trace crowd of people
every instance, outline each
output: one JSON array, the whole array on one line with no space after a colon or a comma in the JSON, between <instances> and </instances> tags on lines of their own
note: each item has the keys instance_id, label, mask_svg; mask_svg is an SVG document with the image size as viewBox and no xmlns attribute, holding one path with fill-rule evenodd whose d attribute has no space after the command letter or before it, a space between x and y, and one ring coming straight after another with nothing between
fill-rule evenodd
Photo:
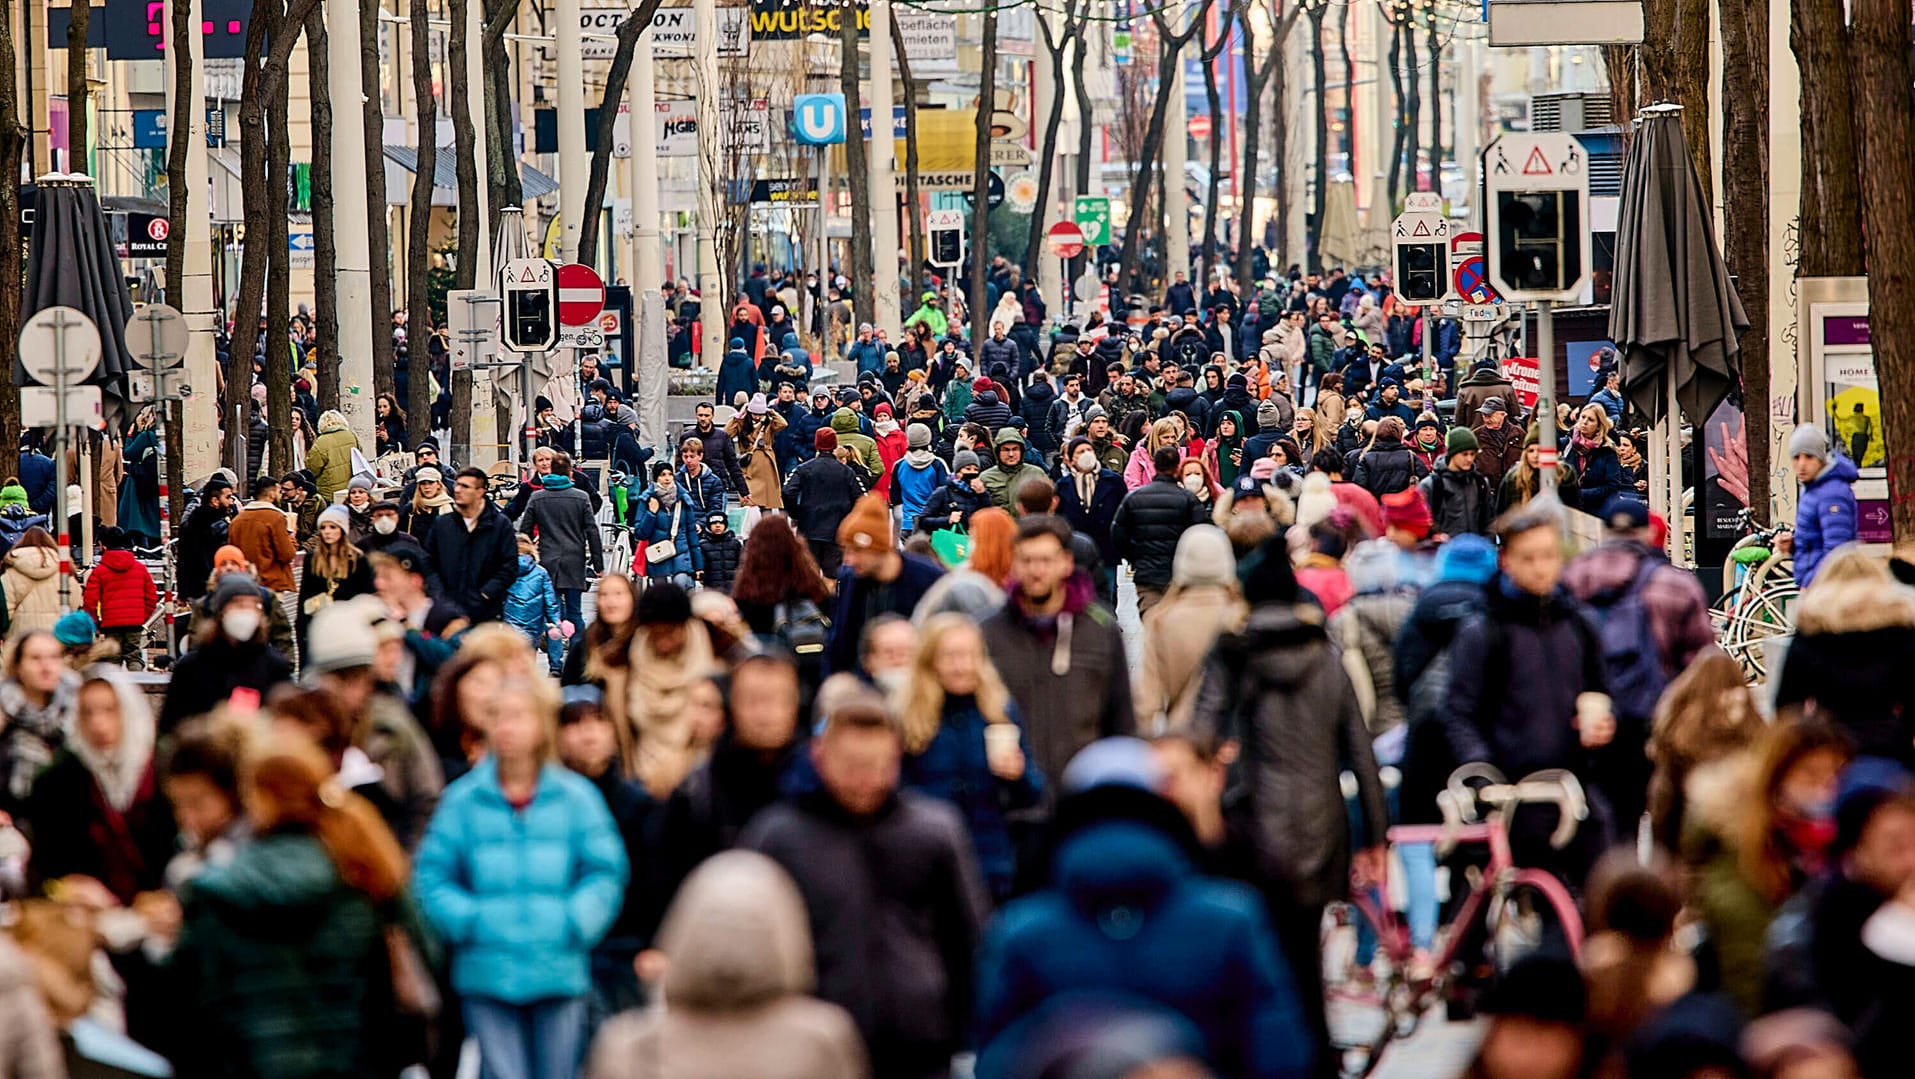
<instances>
[{"instance_id":1,"label":"crowd of people","mask_svg":"<svg viewBox=\"0 0 1915 1079\"><path fill-rule=\"evenodd\" d=\"M1379 280L1297 274L1244 294L1221 283L1200 298L1182 278L1140 324L1067 327L1042 342L1028 284L994 271L991 337L969 343L930 299L895 346L871 327L844 328L850 384L833 390L770 279L737 300L716 397L666 444L640 445L612 380L582 371L589 426L550 423L513 499L423 442L402 488L383 492L353 467L351 433L325 411L301 469L208 479L179 529L179 579L195 613L168 680L149 687L71 619L124 637L152 616L153 585L119 529L66 613L35 568L58 552L30 525L5 556L10 629L0 690L0 881L16 912L0 946L0 1073L38 1079L112 1044L123 1066L190 1076L454 1075L471 1045L485 1077L1337 1076L1342 1065L1325 987L1373 972L1325 968L1325 915L1357 889L1382 889L1402 911L1424 979L1467 862L1388 837L1392 825L1437 822L1437 794L1460 764L1577 776L1591 812L1561 848L1548 810L1519 813L1510 834L1519 861L1557 873L1587 913L1580 956L1545 945L1508 968L1453 972L1486 1021L1469 1076L1796 1079L1901 1075L1900 1025L1915 1017L1915 742L1897 664L1915 637L1915 567L1853 546L1852 462L1809 427L1790 442L1807 517L1797 531L1798 636L1760 698L1716 641L1697 579L1666 561L1617 399L1594 395L1564 428L1555 498L1544 493L1536 424L1494 362L1470 364L1450 337L1419 367L1421 321ZM604 517L632 537L633 564L608 566ZM1603 539L1572 551L1569 513L1594 516Z\"/></svg>"}]
</instances>

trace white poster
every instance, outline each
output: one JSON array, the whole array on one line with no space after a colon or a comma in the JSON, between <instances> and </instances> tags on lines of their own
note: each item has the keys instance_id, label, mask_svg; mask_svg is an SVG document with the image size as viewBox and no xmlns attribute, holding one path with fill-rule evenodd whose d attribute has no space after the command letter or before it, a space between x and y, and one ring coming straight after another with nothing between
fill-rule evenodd
<instances>
[{"instance_id":1,"label":"white poster","mask_svg":"<svg viewBox=\"0 0 1915 1079\"><path fill-rule=\"evenodd\" d=\"M666 57L689 57L693 55L696 40L693 8L688 7L669 7L660 9L654 14L650 33L656 56ZM716 12L717 54L720 58L746 56L748 35L748 11L741 7L717 7Z\"/></svg>"},{"instance_id":2,"label":"white poster","mask_svg":"<svg viewBox=\"0 0 1915 1079\"><path fill-rule=\"evenodd\" d=\"M892 17L903 38L905 54L914 79L926 75L951 74L959 70L955 15L893 6Z\"/></svg>"},{"instance_id":3,"label":"white poster","mask_svg":"<svg viewBox=\"0 0 1915 1079\"><path fill-rule=\"evenodd\" d=\"M687 99L655 102L656 130L655 150L658 157L695 157L698 150L696 101Z\"/></svg>"}]
</instances>

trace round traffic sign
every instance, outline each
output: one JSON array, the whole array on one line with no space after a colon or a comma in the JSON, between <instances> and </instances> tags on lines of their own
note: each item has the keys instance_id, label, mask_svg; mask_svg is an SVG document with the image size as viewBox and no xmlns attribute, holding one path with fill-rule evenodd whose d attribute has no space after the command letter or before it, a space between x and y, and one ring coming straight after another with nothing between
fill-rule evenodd
<instances>
[{"instance_id":1,"label":"round traffic sign","mask_svg":"<svg viewBox=\"0 0 1915 1079\"><path fill-rule=\"evenodd\" d=\"M993 171L988 174L987 187L987 208L994 210L1005 201L1006 193L1005 181L997 172ZM971 206L975 206L975 189L967 186L962 193L965 200Z\"/></svg>"},{"instance_id":2,"label":"round traffic sign","mask_svg":"<svg viewBox=\"0 0 1915 1079\"><path fill-rule=\"evenodd\" d=\"M1208 114L1200 113L1190 117L1187 124L1189 134L1193 139L1202 140L1209 138L1213 129L1212 119Z\"/></svg>"},{"instance_id":3,"label":"round traffic sign","mask_svg":"<svg viewBox=\"0 0 1915 1079\"><path fill-rule=\"evenodd\" d=\"M1499 295L1487 278L1486 260L1480 255L1473 255L1463 260L1454 271L1453 278L1456 293L1466 302L1472 304L1483 304L1497 302Z\"/></svg>"},{"instance_id":4,"label":"round traffic sign","mask_svg":"<svg viewBox=\"0 0 1915 1079\"><path fill-rule=\"evenodd\" d=\"M35 313L20 330L19 354L23 366L36 381L46 385L54 384L60 367L64 366L64 377L67 383L76 385L91 376L99 364L102 348L98 327L86 314L72 307L54 306Z\"/></svg>"},{"instance_id":5,"label":"round traffic sign","mask_svg":"<svg viewBox=\"0 0 1915 1079\"><path fill-rule=\"evenodd\" d=\"M1081 230L1075 223L1067 221L1058 221L1047 230L1047 246L1054 255L1061 259L1074 258L1084 250L1084 236Z\"/></svg>"},{"instance_id":6,"label":"round traffic sign","mask_svg":"<svg viewBox=\"0 0 1915 1079\"><path fill-rule=\"evenodd\" d=\"M170 223L168 219L161 217L155 217L148 222L146 230L149 238L156 242L165 242L170 234Z\"/></svg>"},{"instance_id":7,"label":"round traffic sign","mask_svg":"<svg viewBox=\"0 0 1915 1079\"><path fill-rule=\"evenodd\" d=\"M176 308L163 304L149 304L137 311L125 325L125 338L130 356L137 365L146 370L168 370L182 366L188 345L189 335L183 315Z\"/></svg>"},{"instance_id":8,"label":"round traffic sign","mask_svg":"<svg viewBox=\"0 0 1915 1079\"><path fill-rule=\"evenodd\" d=\"M569 263L558 267L557 274L559 322L566 326L583 326L591 324L603 308L605 297L605 288L602 280L592 268L583 264Z\"/></svg>"}]
</instances>

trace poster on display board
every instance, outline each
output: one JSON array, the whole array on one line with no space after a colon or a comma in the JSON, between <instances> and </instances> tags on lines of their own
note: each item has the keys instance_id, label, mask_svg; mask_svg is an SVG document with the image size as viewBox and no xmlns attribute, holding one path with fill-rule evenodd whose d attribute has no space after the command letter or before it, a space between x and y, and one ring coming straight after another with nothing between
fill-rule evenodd
<instances>
[{"instance_id":1,"label":"poster on display board","mask_svg":"<svg viewBox=\"0 0 1915 1079\"><path fill-rule=\"evenodd\" d=\"M1568 397L1586 398L1601 389L1600 374L1604 369L1619 368L1619 354L1614 344L1606 340L1568 342L1565 346L1568 364Z\"/></svg>"},{"instance_id":2,"label":"poster on display board","mask_svg":"<svg viewBox=\"0 0 1915 1079\"><path fill-rule=\"evenodd\" d=\"M1809 363L1803 379L1799 422L1819 422L1835 450L1857 462L1859 477L1854 487L1858 514L1858 539L1868 543L1886 543L1892 541L1879 385L1873 352L1865 279L1804 279L1804 339ZM1859 298L1846 302L1815 302L1815 297L1850 291Z\"/></svg>"},{"instance_id":3,"label":"poster on display board","mask_svg":"<svg viewBox=\"0 0 1915 1079\"><path fill-rule=\"evenodd\" d=\"M1739 537L1739 515L1749 504L1749 468L1745 416L1739 400L1732 395L1717 406L1699 432L1703 452L1697 462L1703 475L1697 514L1702 540L1729 543ZM1698 560L1705 565L1717 564L1719 557L1709 559L1698 544Z\"/></svg>"}]
</instances>

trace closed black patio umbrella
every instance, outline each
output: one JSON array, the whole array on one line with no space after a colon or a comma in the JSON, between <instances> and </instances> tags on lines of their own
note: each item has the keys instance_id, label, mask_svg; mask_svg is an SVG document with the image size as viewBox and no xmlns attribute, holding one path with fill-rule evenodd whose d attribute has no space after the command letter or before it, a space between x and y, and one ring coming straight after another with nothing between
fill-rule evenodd
<instances>
[{"instance_id":1,"label":"closed black patio umbrella","mask_svg":"<svg viewBox=\"0 0 1915 1079\"><path fill-rule=\"evenodd\" d=\"M23 320L48 307L67 306L83 312L95 322L102 345L100 366L85 383L103 388L103 410L109 426L117 430L124 413L125 376L134 369L124 338L125 325L133 312L129 294L96 193L88 176L55 174L42 177L36 185L34 214L27 263L27 282L22 311ZM35 384L16 357L14 373L17 384Z\"/></svg>"},{"instance_id":2,"label":"closed black patio umbrella","mask_svg":"<svg viewBox=\"0 0 1915 1079\"><path fill-rule=\"evenodd\" d=\"M1723 261L1700 184L1685 145L1679 107L1651 106L1645 113L1630 148L1623 178L1609 334L1622 356L1623 387L1629 403L1653 421L1660 422L1672 397L1692 422L1703 422L1739 379L1737 334L1749 324Z\"/></svg>"}]
</instances>

